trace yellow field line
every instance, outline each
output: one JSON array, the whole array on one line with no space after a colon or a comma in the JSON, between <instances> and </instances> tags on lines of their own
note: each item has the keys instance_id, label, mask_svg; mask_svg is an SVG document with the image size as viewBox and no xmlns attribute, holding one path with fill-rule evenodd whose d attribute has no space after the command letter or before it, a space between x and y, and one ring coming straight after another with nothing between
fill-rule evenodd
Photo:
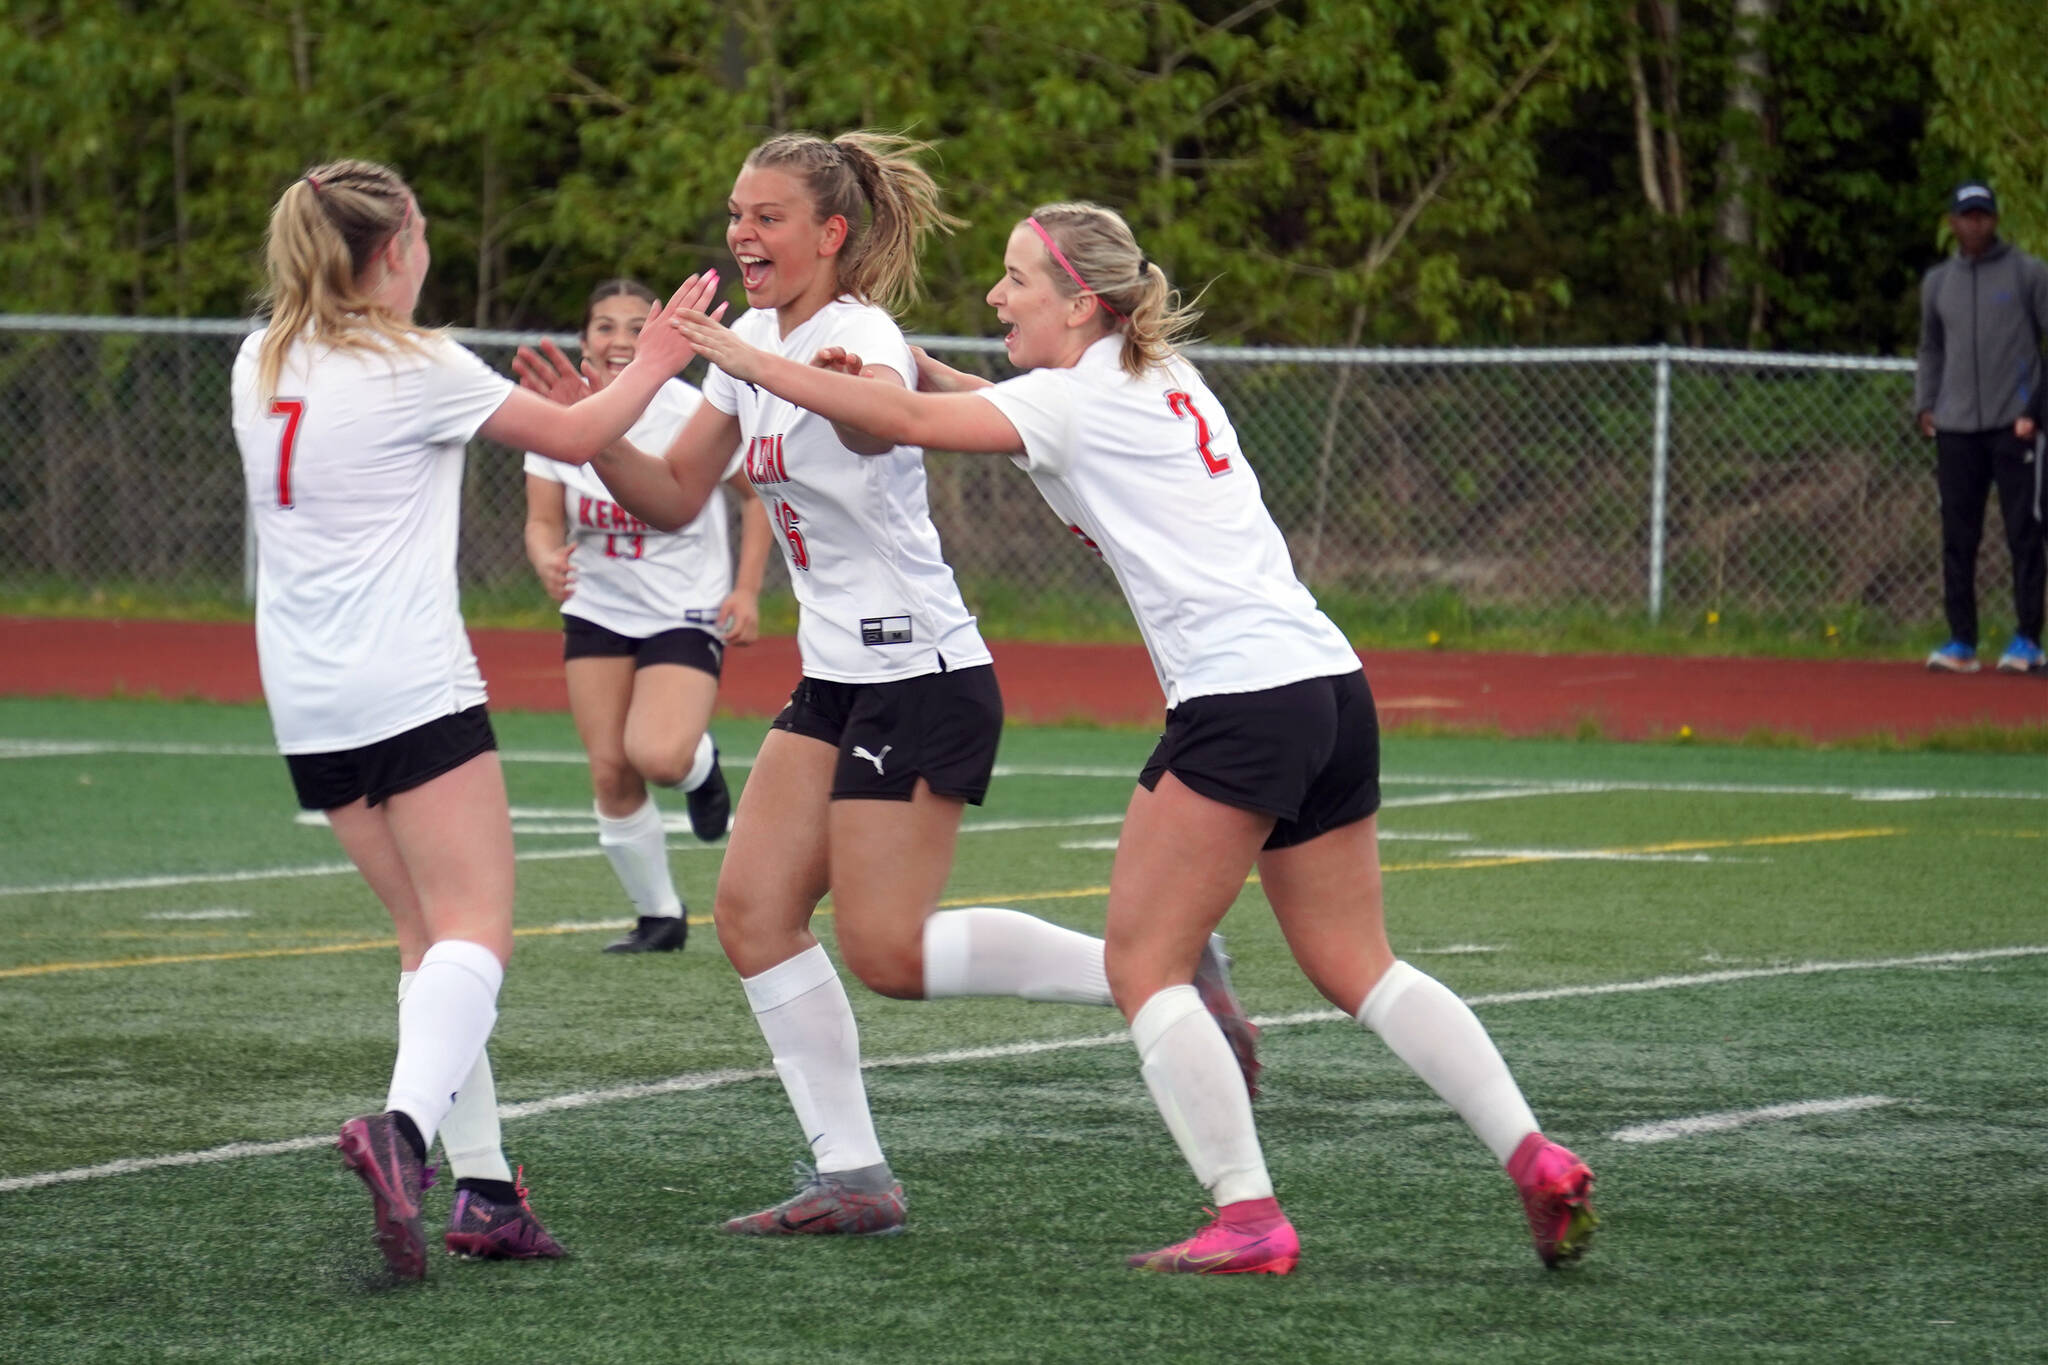
<instances>
[{"instance_id":1,"label":"yellow field line","mask_svg":"<svg viewBox=\"0 0 2048 1365\"><path fill-rule=\"evenodd\" d=\"M1648 845L1588 850L1595 854L1633 855L1808 844L1896 836L1907 832L1901 828L1879 827L1733 839L1672 841ZM1470 858L1383 865L1383 872L1402 872L1489 868L1562 862L1568 860L1537 854L1525 854L1487 858Z\"/></svg>"},{"instance_id":2,"label":"yellow field line","mask_svg":"<svg viewBox=\"0 0 2048 1365\"><path fill-rule=\"evenodd\" d=\"M308 947L260 949L204 954L184 954L73 962L56 962L0 969L0 979L25 977L72 972L319 955L396 948L396 939L382 938ZM1905 833L1902 828L1882 827L1720 840L1671 842L1634 847L1594 850L1601 853L1634 854L1807 844L1893 836ZM1101 897L1108 895L1108 886L1091 886L1056 891L956 898L939 902L939 908ZM1525 855L1509 857L1464 859L1383 865L1383 872L1466 870L1549 863L1557 859ZM514 937L555 936L615 927L611 925L560 925L514 929ZM711 925L708 915L688 918L691 925ZM1256 873L1247 884L1258 884Z\"/></svg>"}]
</instances>

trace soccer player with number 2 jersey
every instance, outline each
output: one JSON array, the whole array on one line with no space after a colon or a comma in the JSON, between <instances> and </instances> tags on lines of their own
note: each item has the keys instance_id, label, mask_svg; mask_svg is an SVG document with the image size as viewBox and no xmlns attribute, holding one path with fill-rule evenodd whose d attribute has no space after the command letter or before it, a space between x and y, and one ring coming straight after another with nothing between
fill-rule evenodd
<instances>
[{"instance_id":1,"label":"soccer player with number 2 jersey","mask_svg":"<svg viewBox=\"0 0 2048 1365\"><path fill-rule=\"evenodd\" d=\"M819 900L832 893L837 937L849 968L876 992L903 999L998 995L1111 1005L1102 941L1010 909L983 907L937 912L965 803L981 803L992 773L1003 710L989 655L961 598L929 517L921 450L817 415L738 375L712 369L700 407L662 460L609 451L593 464L623 508L660 527L696 516L736 441L744 445L744 472L770 513L798 601L803 678L764 741L742 794L716 895L716 921L813 1155L793 1198L726 1223L728 1231L756 1235L895 1233L905 1224L904 1190L884 1158L864 1092L855 1022L837 972L808 926ZM751 309L735 325L741 334L801 367L816 356L864 356L860 386L904 391L916 374L911 351L886 307L913 297L919 241L947 221L914 143L868 132L827 141L805 135L778 136L750 153L730 193L728 238ZM525 379L567 400L580 391L562 357L526 354L517 363ZM1249 1053L1248 1030L1212 950L1205 981Z\"/></svg>"},{"instance_id":2,"label":"soccer player with number 2 jersey","mask_svg":"<svg viewBox=\"0 0 2048 1365\"><path fill-rule=\"evenodd\" d=\"M1277 1202L1255 1130L1242 1060L1203 996L1201 967L1215 928L1254 868L1298 962L1321 993L1379 1036L1460 1114L1518 1187L1540 1259L1552 1266L1581 1256L1594 1229L1590 1171L1570 1151L1546 1138L1484 1027L1455 993L1394 955L1385 935L1375 819L1380 797L1376 710L1357 657L1300 582L1222 404L1174 347L1192 321L1118 215L1093 204L1044 205L1011 232L1002 277L989 293L1020 376L994 385L918 355L918 391L858 378L872 358L849 345L830 370L757 345L760 334L685 311L673 320L728 382L891 442L1012 456L1083 546L1105 559L1128 598L1168 702L1166 728L1132 795L1111 876L1106 929L1108 984L1130 1023L1144 1078L1187 1162L1216 1202L1216 1219L1183 1241L1129 1258L1134 1267L1177 1273L1288 1273L1299 1259L1299 1238Z\"/></svg>"},{"instance_id":3,"label":"soccer player with number 2 jersey","mask_svg":"<svg viewBox=\"0 0 2048 1365\"><path fill-rule=\"evenodd\" d=\"M392 917L400 950L399 1044L384 1110L347 1121L338 1146L371 1193L378 1244L391 1271L407 1279L425 1276L421 1194L431 1175L424 1158L439 1131L459 1179L445 1246L463 1255L520 1258L560 1256L500 1152L495 1095L485 1049L512 940L514 858L506 792L479 672L459 613L455 558L466 443L475 436L569 461L585 461L625 432L693 352L666 322L679 307L703 307L716 291L715 275L689 281L651 320L633 361L605 389L568 409L519 390L468 351L412 320L429 261L424 217L410 188L389 167L353 160L320 165L289 185L272 210L266 241L269 324L249 337L233 367L232 410L258 552L257 639L263 694L301 806L325 812L339 842Z\"/></svg>"}]
</instances>

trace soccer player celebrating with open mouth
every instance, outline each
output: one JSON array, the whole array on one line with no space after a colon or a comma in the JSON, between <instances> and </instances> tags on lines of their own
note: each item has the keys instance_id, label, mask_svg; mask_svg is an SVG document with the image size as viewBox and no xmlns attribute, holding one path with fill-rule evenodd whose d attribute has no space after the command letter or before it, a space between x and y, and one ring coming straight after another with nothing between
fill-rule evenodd
<instances>
[{"instance_id":1,"label":"soccer player celebrating with open mouth","mask_svg":"<svg viewBox=\"0 0 2048 1365\"><path fill-rule=\"evenodd\" d=\"M1380 802L1377 712L1356 654L1299 581L1224 407L1175 347L1193 321L1118 215L1093 204L1044 205L1010 233L1002 277L989 293L1020 376L996 385L919 356L919 391L860 379L863 356L835 356L840 373L779 355L699 314L677 313L673 322L724 375L887 442L1012 456L1080 542L1108 562L1132 607L1169 705L1164 736L1138 777L1116 853L1107 909L1107 974L1117 1004L1129 1020L1145 1080L1190 1167L1215 1200L1217 1217L1185 1241L1130 1258L1133 1266L1177 1273L1288 1273L1299 1259L1299 1238L1275 1199L1238 1060L1195 985L1198 965L1216 927L1254 868L1298 963L1322 994L1380 1037L1461 1115L1519 1188L1539 1256L1549 1266L1581 1256L1595 1225L1588 1168L1544 1134L1482 1024L1451 990L1394 955L1385 934L1375 816Z\"/></svg>"},{"instance_id":2,"label":"soccer player celebrating with open mouth","mask_svg":"<svg viewBox=\"0 0 2048 1365\"><path fill-rule=\"evenodd\" d=\"M798 606L803 678L764 740L742 792L715 896L720 942L738 971L814 1160L791 1199L726 1223L729 1231L754 1235L895 1233L905 1222L905 1196L880 1148L861 1076L857 1029L844 988L809 922L829 890L840 949L853 973L878 993L906 1000L995 995L1110 1006L1103 941L1014 910L990 906L938 911L965 805L981 803L991 779L1003 713L990 656L961 597L929 516L921 450L792 404L741 375L712 369L699 407L662 459L614 449L593 463L620 505L659 527L695 517L736 442L745 442L744 468L779 534ZM847 133L831 141L804 134L781 135L750 153L731 189L727 235L751 309L735 325L750 341L800 366L821 354L864 356L859 386L905 391L916 370L911 350L887 307L914 298L918 244L947 220L913 142L877 133ZM1203 1001L1226 1022L1251 1066L1251 1029L1230 992L1220 949L1203 948ZM581 391L562 357L526 354L519 363L528 381L570 400Z\"/></svg>"}]
</instances>

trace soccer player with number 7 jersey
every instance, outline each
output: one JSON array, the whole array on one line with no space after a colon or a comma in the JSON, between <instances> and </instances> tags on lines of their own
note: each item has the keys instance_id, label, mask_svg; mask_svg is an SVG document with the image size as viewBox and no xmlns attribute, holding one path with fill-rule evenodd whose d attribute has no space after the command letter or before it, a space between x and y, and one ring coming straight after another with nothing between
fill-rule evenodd
<instances>
[{"instance_id":1,"label":"soccer player with number 7 jersey","mask_svg":"<svg viewBox=\"0 0 2048 1365\"><path fill-rule=\"evenodd\" d=\"M412 320L429 262L424 217L409 186L387 166L349 159L318 166L290 184L272 210L266 242L269 324L248 337L232 370L232 417L258 550L256 630L263 694L301 806L325 812L337 839L392 918L400 953L399 1043L384 1110L345 1122L337 1145L371 1193L378 1242L389 1269L407 1279L426 1274L420 1197L431 1176L424 1158L439 1132L458 1176L446 1247L464 1255L519 1259L560 1256L501 1153L494 1087L485 1049L512 940L515 864L507 798L481 679L458 607L456 551L466 444L474 437L579 462L622 436L693 353L665 322L681 306L702 307L716 291L716 276L690 280L653 318L633 361L605 390L567 409L520 390L469 351Z\"/></svg>"},{"instance_id":2,"label":"soccer player with number 7 jersey","mask_svg":"<svg viewBox=\"0 0 2048 1365\"><path fill-rule=\"evenodd\" d=\"M893 1234L905 1224L904 1190L884 1158L864 1092L855 1020L836 970L808 926L829 889L839 946L852 972L878 993L904 999L999 995L1110 1006L1102 941L1014 910L986 906L938 912L965 803L981 803L992 775L1003 710L989 655L963 602L929 517L921 450L824 418L735 374L711 370L700 407L662 459L611 450L594 463L620 505L655 526L674 526L697 514L735 442L744 443L743 470L771 514L798 601L803 678L764 740L741 795L716 894L715 919L813 1155L793 1197L725 1224L735 1234ZM829 142L805 134L777 137L752 151L732 186L727 236L751 310L734 324L744 336L799 365L852 352L864 357L862 386L905 391L916 365L888 306L914 296L919 241L946 222L932 178L913 160L919 144L873 133L849 133ZM525 354L518 363L526 380L567 400L580 391L563 358ZM1214 951L1203 980L1251 1058L1249 1033Z\"/></svg>"},{"instance_id":3,"label":"soccer player with number 7 jersey","mask_svg":"<svg viewBox=\"0 0 2048 1365\"><path fill-rule=\"evenodd\" d=\"M1297 1264L1300 1241L1274 1196L1237 1055L1200 991L1200 966L1214 930L1254 868L1299 964L1322 994L1380 1037L1465 1120L1518 1187L1540 1259L1552 1266L1582 1255L1594 1226L1589 1169L1545 1136L1483 1025L1451 990L1394 955L1385 935L1375 816L1380 803L1377 713L1356 654L1299 581L1224 408L1175 347L1193 321L1119 215L1094 204L1044 205L1012 230L1000 279L989 293L1020 376L994 385L918 355L918 392L795 363L700 315L678 314L674 323L723 374L883 440L1012 456L1081 543L1107 561L1130 603L1168 702L1165 734L1138 778L1114 860L1107 914L1107 972L1116 1003L1129 1020L1144 1078L1184 1156L1215 1202L1216 1219L1183 1241L1129 1258L1132 1266L1171 1273L1288 1273ZM837 368L858 373L864 356L846 355Z\"/></svg>"}]
</instances>

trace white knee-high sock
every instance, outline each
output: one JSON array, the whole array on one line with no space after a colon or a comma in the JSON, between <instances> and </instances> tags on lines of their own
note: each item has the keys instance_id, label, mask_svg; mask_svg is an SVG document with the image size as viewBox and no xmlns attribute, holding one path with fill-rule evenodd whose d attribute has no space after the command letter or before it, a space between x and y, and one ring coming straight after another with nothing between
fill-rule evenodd
<instances>
[{"instance_id":1,"label":"white knee-high sock","mask_svg":"<svg viewBox=\"0 0 2048 1365\"><path fill-rule=\"evenodd\" d=\"M1404 961L1397 961L1373 988L1358 1013L1357 1021L1379 1034L1396 1055L1457 1112L1503 1166L1523 1137L1539 1128L1527 1102L1480 1020L1452 990Z\"/></svg>"},{"instance_id":2,"label":"white knee-high sock","mask_svg":"<svg viewBox=\"0 0 2048 1365\"><path fill-rule=\"evenodd\" d=\"M675 789L685 792L693 792L709 778L716 756L716 750L714 742L708 732L701 735L695 750L691 767L680 782L675 784Z\"/></svg>"},{"instance_id":3,"label":"white knee-high sock","mask_svg":"<svg viewBox=\"0 0 2048 1365\"><path fill-rule=\"evenodd\" d=\"M441 1125L441 1140L454 1177L512 1181L512 1170L502 1148L502 1133L493 1078L487 1047L479 1051L476 1062L458 1090L455 1100ZM397 998L402 1006L416 972L400 972Z\"/></svg>"},{"instance_id":4,"label":"white knee-high sock","mask_svg":"<svg viewBox=\"0 0 2048 1365\"><path fill-rule=\"evenodd\" d=\"M496 1018L495 1002L504 972L495 955L478 943L450 938L434 944L425 954L400 1007L400 1038L385 1108L409 1114L428 1148L484 1047Z\"/></svg>"},{"instance_id":5,"label":"white knee-high sock","mask_svg":"<svg viewBox=\"0 0 2048 1365\"><path fill-rule=\"evenodd\" d=\"M682 915L682 906L672 880L660 811L650 795L641 808L629 816L614 818L597 811L598 842L640 916L675 917Z\"/></svg>"},{"instance_id":6,"label":"white knee-high sock","mask_svg":"<svg viewBox=\"0 0 2048 1365\"><path fill-rule=\"evenodd\" d=\"M1131 1021L1131 1032L1141 1059L1141 1073L1184 1158L1220 1208L1243 1200L1269 1198L1274 1193L1254 1125L1249 1096L1233 1051L1192 985L1168 987L1149 998Z\"/></svg>"},{"instance_id":7,"label":"white knee-high sock","mask_svg":"<svg viewBox=\"0 0 2048 1365\"><path fill-rule=\"evenodd\" d=\"M742 983L820 1173L850 1171L884 1163L869 1108L860 1067L857 1027L842 982L821 945L817 944Z\"/></svg>"},{"instance_id":8,"label":"white knee-high sock","mask_svg":"<svg viewBox=\"0 0 2048 1365\"><path fill-rule=\"evenodd\" d=\"M1017 996L1031 1001L1111 1005L1112 1001L1105 974L1103 941L1018 911L990 906L938 912L926 919L923 936L925 998L931 999L968 996Z\"/></svg>"}]
</instances>

